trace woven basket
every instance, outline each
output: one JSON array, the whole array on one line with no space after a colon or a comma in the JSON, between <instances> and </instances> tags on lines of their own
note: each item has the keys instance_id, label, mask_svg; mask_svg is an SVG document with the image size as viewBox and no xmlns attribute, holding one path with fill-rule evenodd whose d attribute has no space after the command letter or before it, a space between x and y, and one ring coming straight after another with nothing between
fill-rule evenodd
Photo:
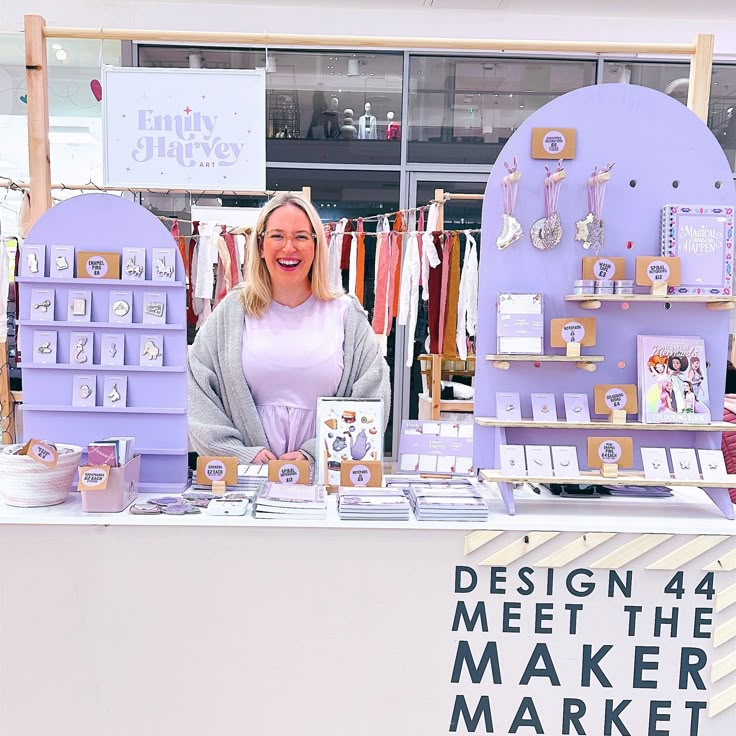
<instances>
[{"instance_id":1,"label":"woven basket","mask_svg":"<svg viewBox=\"0 0 736 736\"><path fill-rule=\"evenodd\" d=\"M0 495L7 505L22 507L35 507L55 505L64 502L72 487L82 454L82 448L74 445L56 444L59 455L57 465L50 470L28 456L15 454L23 445L15 444L0 446Z\"/></svg>"}]
</instances>

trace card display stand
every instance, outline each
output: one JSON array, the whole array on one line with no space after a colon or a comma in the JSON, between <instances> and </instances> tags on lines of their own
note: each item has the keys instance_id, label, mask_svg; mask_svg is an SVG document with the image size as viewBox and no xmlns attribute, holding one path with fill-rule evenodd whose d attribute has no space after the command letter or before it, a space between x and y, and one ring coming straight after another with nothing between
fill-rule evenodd
<instances>
[{"instance_id":1,"label":"card display stand","mask_svg":"<svg viewBox=\"0 0 736 736\"><path fill-rule=\"evenodd\" d=\"M575 240L575 223L588 213L587 183L593 169L615 161L604 204L605 240L600 256L624 258L627 273L634 274L636 256L660 256L660 214L664 204L675 201L731 206L736 200L732 171L720 145L703 122L679 102L654 90L634 85L601 85L576 90L547 103L518 128L497 158L500 163L517 157L521 174L514 213L526 235L501 252L494 247L483 248L480 261L477 354L487 359L478 361L475 382L474 466L480 469L482 477L498 482L508 513L515 513L513 483L529 480L538 482L611 483L600 474L581 473L579 479L516 478L500 473L499 447L503 445L576 445L581 468L586 468L588 436L632 436L634 441L634 469L621 468L617 482L644 486L640 447L720 449L725 378L729 327L728 310L734 306L734 296L573 295L574 280L581 278L582 257L594 255ZM522 398L522 417L531 417L530 392L554 392L559 416L564 416L563 393L586 393L592 398L595 384L638 383L637 335L703 336L708 360L709 402L714 423L709 426L642 425L632 417L623 426L601 421L585 424L558 422L544 425L527 419L506 422L496 418L496 392L518 392ZM533 128L576 128L578 145L575 159L564 162L567 175L560 191L559 206L563 236L558 246L545 251L534 248L529 237L530 225L544 215L544 162L531 157ZM545 356L509 356L496 354L496 303L498 293L540 292L545 295ZM553 356L549 341L549 319L585 316L585 309L598 309L596 355L579 357ZM501 229L503 208L501 180L507 170L499 164L489 176L483 207L483 242L494 243ZM719 487L700 481L685 484L703 488L727 518L735 518L727 488L736 484L736 478L725 476Z\"/></svg>"},{"instance_id":2,"label":"card display stand","mask_svg":"<svg viewBox=\"0 0 736 736\"><path fill-rule=\"evenodd\" d=\"M187 480L187 382L186 297L184 265L175 243L165 226L148 210L121 197L105 194L90 194L69 199L48 210L33 226L21 250L21 266L27 250L45 253L45 271L20 276L20 343L23 360L23 442L30 437L85 446L90 442L112 436L135 436L135 453L141 455L140 491L183 491ZM67 278L49 277L52 248L60 245L73 246L76 254L82 251L121 253L124 247L138 246L146 250L145 279L135 280L74 278L75 270L70 266ZM40 331L57 333L54 361L34 362L35 334ZM146 297L151 291L165 295L165 324L144 323ZM167 248L173 254L174 280L153 280L155 266L153 250ZM94 406L74 405L76 374L95 378ZM131 321L115 322L110 296L124 291L132 294ZM41 322L36 318L32 296L37 290L54 291L52 317ZM83 290L88 295L86 322L70 319L73 295ZM87 333L85 362L79 363L74 360L72 333ZM111 334L123 339L116 352L123 350L123 363L111 364L108 354ZM113 405L105 396L111 393L121 396ZM107 379L116 377L121 380L111 383Z\"/></svg>"}]
</instances>

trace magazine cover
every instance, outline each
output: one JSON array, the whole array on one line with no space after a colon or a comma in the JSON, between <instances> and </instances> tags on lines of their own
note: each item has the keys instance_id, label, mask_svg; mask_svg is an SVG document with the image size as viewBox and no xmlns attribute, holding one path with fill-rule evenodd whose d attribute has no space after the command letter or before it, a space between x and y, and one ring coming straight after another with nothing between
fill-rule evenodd
<instances>
[{"instance_id":1,"label":"magazine cover","mask_svg":"<svg viewBox=\"0 0 736 736\"><path fill-rule=\"evenodd\" d=\"M341 462L346 461L383 461L383 403L381 399L349 399L337 397L318 398L316 423L317 431L317 450L315 482L333 487L339 487L341 478Z\"/></svg>"},{"instance_id":2,"label":"magazine cover","mask_svg":"<svg viewBox=\"0 0 736 736\"><path fill-rule=\"evenodd\" d=\"M680 257L682 278L680 286L669 288L668 293L729 295L733 294L734 212L734 208L730 206L665 205L662 214L662 256Z\"/></svg>"},{"instance_id":3,"label":"magazine cover","mask_svg":"<svg viewBox=\"0 0 736 736\"><path fill-rule=\"evenodd\" d=\"M661 336L640 336L637 339L641 422L649 424L710 424L711 418L704 340L699 337Z\"/></svg>"}]
</instances>

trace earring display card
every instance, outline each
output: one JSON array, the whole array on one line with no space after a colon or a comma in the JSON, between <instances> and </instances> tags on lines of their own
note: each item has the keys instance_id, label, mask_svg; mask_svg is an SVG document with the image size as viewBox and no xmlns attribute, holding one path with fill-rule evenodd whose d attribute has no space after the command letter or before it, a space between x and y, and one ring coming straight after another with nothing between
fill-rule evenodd
<instances>
[{"instance_id":1,"label":"earring display card","mask_svg":"<svg viewBox=\"0 0 736 736\"><path fill-rule=\"evenodd\" d=\"M132 291L122 291L114 290L110 292L109 301L109 309L108 322L115 323L128 324L132 323L133 311L133 296Z\"/></svg>"},{"instance_id":2,"label":"earring display card","mask_svg":"<svg viewBox=\"0 0 736 736\"><path fill-rule=\"evenodd\" d=\"M108 366L124 366L124 361L125 347L124 336L122 333L107 333L101 335L100 364Z\"/></svg>"},{"instance_id":3,"label":"earring display card","mask_svg":"<svg viewBox=\"0 0 736 736\"><path fill-rule=\"evenodd\" d=\"M557 422L557 414L554 394L550 393L531 393L533 420L536 422Z\"/></svg>"},{"instance_id":4,"label":"earring display card","mask_svg":"<svg viewBox=\"0 0 736 736\"><path fill-rule=\"evenodd\" d=\"M707 481L722 482L727 475L727 470L723 453L721 450L711 450L699 449L698 452L703 481Z\"/></svg>"},{"instance_id":5,"label":"earring display card","mask_svg":"<svg viewBox=\"0 0 736 736\"><path fill-rule=\"evenodd\" d=\"M139 362L141 366L158 367L163 367L163 349L164 343L162 334L142 334L140 338L140 360Z\"/></svg>"},{"instance_id":6,"label":"earring display card","mask_svg":"<svg viewBox=\"0 0 736 736\"><path fill-rule=\"evenodd\" d=\"M564 393L565 416L568 423L590 423L590 415L589 398L587 394L569 393Z\"/></svg>"},{"instance_id":7,"label":"earring display card","mask_svg":"<svg viewBox=\"0 0 736 736\"><path fill-rule=\"evenodd\" d=\"M554 469L554 475L558 477L571 478L577 478L580 474L577 451L577 447L573 446L555 446L551 447Z\"/></svg>"},{"instance_id":8,"label":"earring display card","mask_svg":"<svg viewBox=\"0 0 736 736\"><path fill-rule=\"evenodd\" d=\"M126 376L116 375L106 375L104 381L104 387L103 406L110 408L121 408L127 406L127 380Z\"/></svg>"},{"instance_id":9,"label":"earring display card","mask_svg":"<svg viewBox=\"0 0 736 736\"><path fill-rule=\"evenodd\" d=\"M143 296L143 315L142 320L144 324L166 324L166 295L162 292L145 292Z\"/></svg>"},{"instance_id":10,"label":"earring display card","mask_svg":"<svg viewBox=\"0 0 736 736\"><path fill-rule=\"evenodd\" d=\"M44 364L55 364L57 357L57 331L44 331L38 330L34 332L33 349L33 363Z\"/></svg>"},{"instance_id":11,"label":"earring display card","mask_svg":"<svg viewBox=\"0 0 736 736\"><path fill-rule=\"evenodd\" d=\"M667 454L665 448L651 448L641 447L641 453L642 461L645 478L649 480L671 480L671 473Z\"/></svg>"},{"instance_id":12,"label":"earring display card","mask_svg":"<svg viewBox=\"0 0 736 736\"><path fill-rule=\"evenodd\" d=\"M692 481L700 480L700 474L695 449L689 448L670 448L670 452L675 478L679 480Z\"/></svg>"},{"instance_id":13,"label":"earring display card","mask_svg":"<svg viewBox=\"0 0 736 736\"><path fill-rule=\"evenodd\" d=\"M69 290L68 295L68 302L67 317L68 321L79 322L91 322L91 306L92 292L88 289L83 290Z\"/></svg>"},{"instance_id":14,"label":"earring display card","mask_svg":"<svg viewBox=\"0 0 736 736\"><path fill-rule=\"evenodd\" d=\"M496 393L496 416L499 420L512 421L521 421L520 397L519 393Z\"/></svg>"},{"instance_id":15,"label":"earring display card","mask_svg":"<svg viewBox=\"0 0 736 736\"><path fill-rule=\"evenodd\" d=\"M96 379L94 375L88 374L75 374L73 377L73 383L72 406L79 407L94 407L96 404Z\"/></svg>"},{"instance_id":16,"label":"earring display card","mask_svg":"<svg viewBox=\"0 0 736 736\"><path fill-rule=\"evenodd\" d=\"M500 461L502 473L509 476L524 477L527 475L527 471L524 446L520 445L501 445L499 448Z\"/></svg>"},{"instance_id":17,"label":"earring display card","mask_svg":"<svg viewBox=\"0 0 736 736\"><path fill-rule=\"evenodd\" d=\"M45 276L45 271L46 249L45 245L23 245L21 248L21 276L27 277L42 278Z\"/></svg>"},{"instance_id":18,"label":"earring display card","mask_svg":"<svg viewBox=\"0 0 736 736\"><path fill-rule=\"evenodd\" d=\"M70 364L85 365L93 365L94 332L89 331L79 332L75 331L70 334Z\"/></svg>"},{"instance_id":19,"label":"earring display card","mask_svg":"<svg viewBox=\"0 0 736 736\"><path fill-rule=\"evenodd\" d=\"M526 454L528 474L533 477L551 477L553 473L550 446L527 445L526 448Z\"/></svg>"},{"instance_id":20,"label":"earring display card","mask_svg":"<svg viewBox=\"0 0 736 736\"><path fill-rule=\"evenodd\" d=\"M175 248L152 248L152 254L153 266L152 281L175 281L175 266L176 262L175 257L176 252Z\"/></svg>"},{"instance_id":21,"label":"earring display card","mask_svg":"<svg viewBox=\"0 0 736 736\"><path fill-rule=\"evenodd\" d=\"M51 246L49 274L51 278L74 278L75 251L74 246L68 246L57 245Z\"/></svg>"},{"instance_id":22,"label":"earring display card","mask_svg":"<svg viewBox=\"0 0 736 736\"><path fill-rule=\"evenodd\" d=\"M54 318L55 294L54 289L37 289L33 288L31 294L31 319L35 321L46 321L53 322Z\"/></svg>"},{"instance_id":23,"label":"earring display card","mask_svg":"<svg viewBox=\"0 0 736 736\"><path fill-rule=\"evenodd\" d=\"M146 248L126 247L122 249L122 271L121 278L125 281L144 281L146 278Z\"/></svg>"}]
</instances>

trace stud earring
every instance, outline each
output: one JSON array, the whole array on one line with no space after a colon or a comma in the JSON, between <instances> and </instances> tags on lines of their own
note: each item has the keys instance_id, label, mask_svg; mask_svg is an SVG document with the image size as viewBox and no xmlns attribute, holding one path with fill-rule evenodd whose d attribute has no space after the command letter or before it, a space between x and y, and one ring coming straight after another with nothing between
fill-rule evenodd
<instances>
[{"instance_id":1,"label":"stud earring","mask_svg":"<svg viewBox=\"0 0 736 736\"><path fill-rule=\"evenodd\" d=\"M505 410L508 412L512 411L515 407L513 406L515 405L510 403L505 406Z\"/></svg>"},{"instance_id":2,"label":"stud earring","mask_svg":"<svg viewBox=\"0 0 736 736\"><path fill-rule=\"evenodd\" d=\"M566 467L570 465L570 461L568 460L563 460L559 463L562 467Z\"/></svg>"},{"instance_id":3,"label":"stud earring","mask_svg":"<svg viewBox=\"0 0 736 736\"><path fill-rule=\"evenodd\" d=\"M681 469L685 470L686 469L690 469L690 462L688 461L680 461L679 466L680 464Z\"/></svg>"},{"instance_id":4,"label":"stud earring","mask_svg":"<svg viewBox=\"0 0 736 736\"><path fill-rule=\"evenodd\" d=\"M582 407L579 405L575 405L573 408L573 412L575 413L579 413L582 411Z\"/></svg>"},{"instance_id":5,"label":"stud earring","mask_svg":"<svg viewBox=\"0 0 736 736\"><path fill-rule=\"evenodd\" d=\"M712 470L716 470L718 467L718 465L714 463L709 463L709 469Z\"/></svg>"},{"instance_id":6,"label":"stud earring","mask_svg":"<svg viewBox=\"0 0 736 736\"><path fill-rule=\"evenodd\" d=\"M657 469L660 467L661 463L660 461L653 461L652 463L652 467L655 469Z\"/></svg>"},{"instance_id":7,"label":"stud earring","mask_svg":"<svg viewBox=\"0 0 736 736\"><path fill-rule=\"evenodd\" d=\"M549 412L549 408L547 405L543 405L540 409L541 412L543 413L547 413Z\"/></svg>"}]
</instances>

